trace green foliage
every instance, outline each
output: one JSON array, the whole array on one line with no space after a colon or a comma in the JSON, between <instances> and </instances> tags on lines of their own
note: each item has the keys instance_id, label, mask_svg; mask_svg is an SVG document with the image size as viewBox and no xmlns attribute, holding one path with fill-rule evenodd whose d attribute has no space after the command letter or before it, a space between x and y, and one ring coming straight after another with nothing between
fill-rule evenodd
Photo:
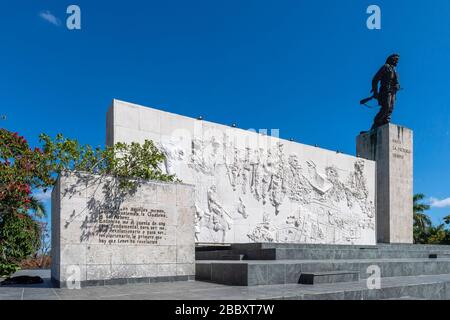
<instances>
[{"instance_id":1,"label":"green foliage","mask_svg":"<svg viewBox=\"0 0 450 320\"><path fill-rule=\"evenodd\" d=\"M433 226L433 225L428 228L427 233L427 244L445 244L445 242L447 231L444 226L444 224L439 224L441 225Z\"/></svg>"},{"instance_id":2,"label":"green foliage","mask_svg":"<svg viewBox=\"0 0 450 320\"><path fill-rule=\"evenodd\" d=\"M165 155L155 147L152 141L146 140L143 145L136 143L127 144L125 143L118 143L113 147L107 147L101 154L102 158L100 164L97 169L98 173L111 175L120 179L120 186L127 188L132 188L134 184L133 179L153 180L169 182L180 181L173 175L165 174L161 169L161 164L165 159Z\"/></svg>"},{"instance_id":3,"label":"green foliage","mask_svg":"<svg viewBox=\"0 0 450 320\"><path fill-rule=\"evenodd\" d=\"M413 218L414 222L413 229L413 233L414 243L421 244L450 244L450 230L446 226L450 224L450 216L443 217L444 223L434 226L430 218L425 212L430 209L430 205L421 202L425 199L425 195L421 194L415 194L413 200Z\"/></svg>"},{"instance_id":4,"label":"green foliage","mask_svg":"<svg viewBox=\"0 0 450 320\"><path fill-rule=\"evenodd\" d=\"M46 210L45 206L43 202L37 199L33 196L30 197L29 207L30 211L37 217L41 218L46 216Z\"/></svg>"},{"instance_id":5,"label":"green foliage","mask_svg":"<svg viewBox=\"0 0 450 320\"><path fill-rule=\"evenodd\" d=\"M432 224L431 220L425 211L429 210L430 206L422 202L425 198L425 194L415 194L413 198L413 222L414 220L413 229L413 233L414 243L428 243L428 231Z\"/></svg>"},{"instance_id":6,"label":"green foliage","mask_svg":"<svg viewBox=\"0 0 450 320\"><path fill-rule=\"evenodd\" d=\"M81 146L76 140L66 139L61 135L57 135L55 140L44 134L40 135L41 141L44 142L43 152L48 155L48 166L52 172L58 174L65 170L70 170L79 171L102 175L109 175L119 178L121 187L126 188L130 188L134 186L134 180L139 179L172 182L179 181L175 176L166 174L161 170L161 166L165 159L165 155L156 147L152 141L146 140L142 145L138 143L118 143L113 146L108 146L104 149L98 148L94 149L88 145Z\"/></svg>"},{"instance_id":7,"label":"green foliage","mask_svg":"<svg viewBox=\"0 0 450 320\"><path fill-rule=\"evenodd\" d=\"M45 216L45 207L32 195L32 191L41 189L45 192L54 185L57 177L63 171L79 171L103 175L112 175L120 180L119 188L130 189L134 187L139 179L150 180L156 180L169 182L180 181L173 175L166 174L160 169L165 157L151 141L147 141L142 145L135 143L128 144L121 143L101 149L79 144L77 140L64 138L60 133L53 139L44 133L40 135L41 148L31 149L24 137L20 136L5 129L0 128L0 273L9 274L16 269L19 261L38 251L41 231L40 226L33 218Z\"/></svg>"},{"instance_id":8,"label":"green foliage","mask_svg":"<svg viewBox=\"0 0 450 320\"><path fill-rule=\"evenodd\" d=\"M20 269L20 267L16 264L8 262L4 263L3 264L0 260L0 277L9 277Z\"/></svg>"},{"instance_id":9,"label":"green foliage","mask_svg":"<svg viewBox=\"0 0 450 320\"><path fill-rule=\"evenodd\" d=\"M39 137L43 146L42 150L45 155L45 159L41 164L47 172L49 172L53 179L51 185L54 184L56 176L65 170L75 170L91 172L101 157L102 150L99 148L94 149L88 145L80 145L77 140L64 138L63 135L59 134L53 139L49 136L45 134L41 134Z\"/></svg>"},{"instance_id":10,"label":"green foliage","mask_svg":"<svg viewBox=\"0 0 450 320\"><path fill-rule=\"evenodd\" d=\"M31 216L27 215L18 214L16 215L4 215L0 223L0 265L1 263L0 271L1 275L9 276L11 271L15 272L20 262L36 251L40 245L40 229L38 224Z\"/></svg>"},{"instance_id":11,"label":"green foliage","mask_svg":"<svg viewBox=\"0 0 450 320\"><path fill-rule=\"evenodd\" d=\"M52 181L50 173L42 167L45 156L39 148L31 149L24 137L0 128L0 275L8 275L17 270L19 261L33 253L39 242L39 227L29 213L34 212L39 215L44 213L37 200L32 197L31 192L32 188L37 188L50 185Z\"/></svg>"},{"instance_id":12,"label":"green foliage","mask_svg":"<svg viewBox=\"0 0 450 320\"><path fill-rule=\"evenodd\" d=\"M443 220L446 225L449 225L450 223L450 215L449 215L445 217L444 216Z\"/></svg>"},{"instance_id":13,"label":"green foliage","mask_svg":"<svg viewBox=\"0 0 450 320\"><path fill-rule=\"evenodd\" d=\"M3 214L26 213L30 207L31 198L31 189L51 185L53 182L49 172L40 165L44 162L45 156L40 149L31 149L25 139L17 134L8 131L4 129L0 129L0 218Z\"/></svg>"}]
</instances>

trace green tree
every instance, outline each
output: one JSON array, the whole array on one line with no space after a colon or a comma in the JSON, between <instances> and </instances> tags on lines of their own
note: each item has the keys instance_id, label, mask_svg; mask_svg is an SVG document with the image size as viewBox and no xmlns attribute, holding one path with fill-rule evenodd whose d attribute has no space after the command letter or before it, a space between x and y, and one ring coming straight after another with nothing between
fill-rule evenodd
<instances>
[{"instance_id":1,"label":"green tree","mask_svg":"<svg viewBox=\"0 0 450 320\"><path fill-rule=\"evenodd\" d=\"M36 217L40 218L45 217L47 213L46 210L44 203L40 200L33 196L31 196L30 199L30 208L29 208Z\"/></svg>"},{"instance_id":2,"label":"green tree","mask_svg":"<svg viewBox=\"0 0 450 320\"><path fill-rule=\"evenodd\" d=\"M53 139L49 136L44 134L40 135L41 148L30 148L25 138L0 127L0 275L8 275L16 270L19 262L35 252L43 231L36 219L45 215L45 206L32 195L32 190L46 190L54 185L57 177L62 171L72 170L117 177L120 182L119 187L127 189L134 187L139 179L148 180L156 180L169 182L180 181L173 175L167 175L161 168L166 156L150 141L146 140L142 145L137 143L119 143L113 146L109 146L104 149L79 144L77 140L64 138L60 133Z\"/></svg>"},{"instance_id":3,"label":"green tree","mask_svg":"<svg viewBox=\"0 0 450 320\"><path fill-rule=\"evenodd\" d=\"M445 239L441 242L444 244L450 244L450 227L449 229L450 221L450 215L448 215L443 218L444 225L446 226L445 231Z\"/></svg>"},{"instance_id":4,"label":"green tree","mask_svg":"<svg viewBox=\"0 0 450 320\"><path fill-rule=\"evenodd\" d=\"M40 138L44 144L43 151L47 156L45 164L42 164L51 172L53 177L65 170L72 170L85 172L102 175L110 175L120 179L124 188L131 187L134 179L153 180L169 182L174 182L179 181L175 175L166 174L161 168L166 156L154 144L151 140L145 140L144 144L134 143L118 143L113 146L108 146L103 149L99 148L94 149L88 145L81 145L75 140L65 138L59 134L53 139L47 135L41 133Z\"/></svg>"},{"instance_id":5,"label":"green tree","mask_svg":"<svg viewBox=\"0 0 450 320\"><path fill-rule=\"evenodd\" d=\"M429 229L432 225L431 218L424 212L430 209L430 205L423 203L425 196L424 194L415 194L413 197L413 233L414 243L427 243L428 239L428 233Z\"/></svg>"},{"instance_id":6,"label":"green tree","mask_svg":"<svg viewBox=\"0 0 450 320\"><path fill-rule=\"evenodd\" d=\"M450 223L450 215L448 215L444 217L443 220L446 225L449 225Z\"/></svg>"},{"instance_id":7,"label":"green tree","mask_svg":"<svg viewBox=\"0 0 450 320\"><path fill-rule=\"evenodd\" d=\"M19 269L19 263L24 259L36 252L40 246L40 237L41 231L39 225L30 215L24 214L8 214L3 216L0 225L0 237L1 241L0 248L0 276L4 275L8 276Z\"/></svg>"},{"instance_id":8,"label":"green tree","mask_svg":"<svg viewBox=\"0 0 450 320\"><path fill-rule=\"evenodd\" d=\"M50 185L53 181L48 171L44 170L41 165L45 156L39 148L31 149L24 137L4 129L0 129L0 275L8 275L17 270L20 261L33 253L37 248L40 236L39 224L31 217L30 212L41 213L39 204L32 196L32 189Z\"/></svg>"},{"instance_id":9,"label":"green tree","mask_svg":"<svg viewBox=\"0 0 450 320\"><path fill-rule=\"evenodd\" d=\"M447 232L445 228L444 224L440 224L436 226L430 226L427 231L427 244L444 244L446 238Z\"/></svg>"}]
</instances>

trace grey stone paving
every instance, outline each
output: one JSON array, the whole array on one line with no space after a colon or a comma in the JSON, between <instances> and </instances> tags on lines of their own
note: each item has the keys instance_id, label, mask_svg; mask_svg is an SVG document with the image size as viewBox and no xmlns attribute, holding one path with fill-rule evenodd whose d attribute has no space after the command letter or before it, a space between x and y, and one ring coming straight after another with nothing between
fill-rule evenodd
<instances>
[{"instance_id":1,"label":"grey stone paving","mask_svg":"<svg viewBox=\"0 0 450 320\"><path fill-rule=\"evenodd\" d=\"M304 264L311 263L315 264L320 263L373 263L390 262L388 263L403 262L408 262L412 263L423 262L432 262L437 261L450 262L450 258L439 258L432 260L428 258L378 258L376 259L341 259L337 260L323 259L317 259L309 260L305 259L285 260L247 260L243 261L237 260L200 260L195 263L200 264L206 264L210 263L225 264L243 264L241 263L258 265L259 264L293 264L302 263Z\"/></svg>"},{"instance_id":2,"label":"grey stone paving","mask_svg":"<svg viewBox=\"0 0 450 320\"><path fill-rule=\"evenodd\" d=\"M50 270L40 270L36 271L21 271L15 275L39 275L45 279L43 284L28 286L0 286L0 300L128 300L248 300L271 299L388 299L406 297L410 299L450 299L450 274L404 277L383 278L381 284L382 290L368 290L365 280L357 282L310 285L293 284L258 286L250 287L230 286L198 281L176 282L125 285L94 287L89 287L78 290L61 289L52 287L49 278Z\"/></svg>"}]
</instances>

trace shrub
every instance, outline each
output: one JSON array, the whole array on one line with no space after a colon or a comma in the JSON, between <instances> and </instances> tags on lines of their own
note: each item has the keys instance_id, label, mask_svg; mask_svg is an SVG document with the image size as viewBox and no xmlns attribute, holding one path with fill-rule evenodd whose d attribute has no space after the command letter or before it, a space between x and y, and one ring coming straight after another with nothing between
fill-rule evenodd
<instances>
[{"instance_id":1,"label":"shrub","mask_svg":"<svg viewBox=\"0 0 450 320\"><path fill-rule=\"evenodd\" d=\"M9 276L17 270L21 261L35 252L39 248L40 242L40 229L38 224L29 215L17 214L5 214L0 222L0 276Z\"/></svg>"},{"instance_id":2,"label":"shrub","mask_svg":"<svg viewBox=\"0 0 450 320\"><path fill-rule=\"evenodd\" d=\"M74 170L103 175L106 174L119 178L121 188L132 188L139 179L164 181L170 182L179 180L173 175L165 174L160 167L166 156L150 141L146 140L144 144L133 143L129 144L121 143L101 149L79 144L76 140L64 138L60 133L53 139L49 136L44 134L40 135L41 148L31 149L24 137L20 136L5 129L0 128L0 275L9 275L17 270L19 263L34 253L36 258L38 249L41 256L46 256L48 250L42 246L41 238L45 233L45 228L34 219L43 210L37 210L40 206L32 195L32 190L41 189L45 191L54 185L58 174L66 170Z\"/></svg>"}]
</instances>

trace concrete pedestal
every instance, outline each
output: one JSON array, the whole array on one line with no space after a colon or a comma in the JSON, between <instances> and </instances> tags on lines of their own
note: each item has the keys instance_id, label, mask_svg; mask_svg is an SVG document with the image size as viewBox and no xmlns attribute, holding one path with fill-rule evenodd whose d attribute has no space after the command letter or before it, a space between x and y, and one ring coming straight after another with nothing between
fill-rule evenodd
<instances>
[{"instance_id":1,"label":"concrete pedestal","mask_svg":"<svg viewBox=\"0 0 450 320\"><path fill-rule=\"evenodd\" d=\"M412 130L393 124L387 124L369 132L360 134L357 138L357 155L363 158L376 161L376 209L377 241L384 243L413 243L413 134Z\"/></svg>"}]
</instances>

